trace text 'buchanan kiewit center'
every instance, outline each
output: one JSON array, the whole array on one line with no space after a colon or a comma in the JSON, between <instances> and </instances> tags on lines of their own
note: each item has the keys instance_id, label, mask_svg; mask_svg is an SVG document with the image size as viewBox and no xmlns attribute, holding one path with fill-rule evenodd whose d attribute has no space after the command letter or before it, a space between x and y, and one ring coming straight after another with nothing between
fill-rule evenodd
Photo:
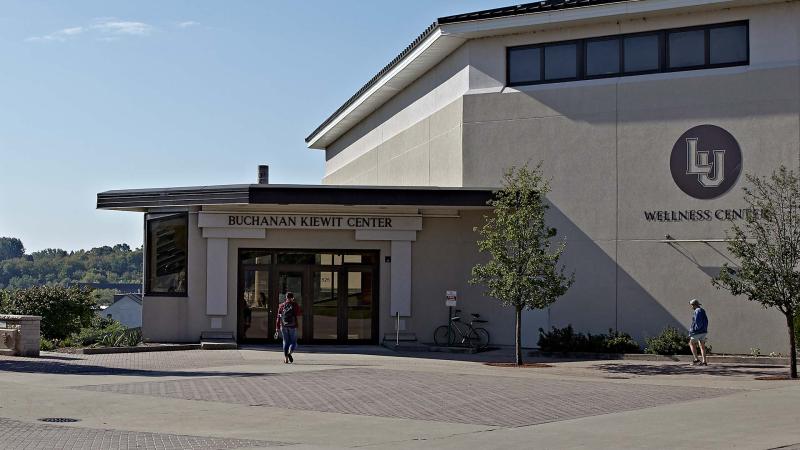
<instances>
[{"instance_id":1,"label":"text 'buchanan kiewit center'","mask_svg":"<svg viewBox=\"0 0 800 450\"><path fill-rule=\"evenodd\" d=\"M286 290L295 292L302 304L301 341L323 343L379 343L399 326L405 335L430 343L435 327L447 321L446 290L458 291L458 307L485 317L494 344L513 344L513 312L482 296L482 287L468 285L472 265L483 260L475 244L486 203L507 167L541 160L552 183L550 221L569 242L563 261L576 273L576 284L550 310L524 313L524 345L536 346L537 328L572 324L579 331L602 332L612 328L631 333L640 342L669 325L685 327L690 315L687 299L701 297L711 319L709 340L717 352L786 351L785 324L781 315L713 288L709 280L730 257L723 241L730 220L747 214L741 195L745 172L764 176L782 164L796 168L800 163L800 2L760 0L644 1L562 0L541 2L439 18L305 139L310 148L325 152L325 176L320 186L259 184L111 191L98 194L98 208L144 212L146 228L143 333L149 341L198 342L204 333L226 334L240 342L271 341L277 306Z\"/></svg>"}]
</instances>

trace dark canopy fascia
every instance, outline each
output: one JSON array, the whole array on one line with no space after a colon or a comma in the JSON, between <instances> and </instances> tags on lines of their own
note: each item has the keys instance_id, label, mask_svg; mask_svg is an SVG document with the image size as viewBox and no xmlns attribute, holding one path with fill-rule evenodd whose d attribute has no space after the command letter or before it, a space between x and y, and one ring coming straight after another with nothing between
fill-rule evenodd
<instances>
[{"instance_id":1,"label":"dark canopy fascia","mask_svg":"<svg viewBox=\"0 0 800 450\"><path fill-rule=\"evenodd\" d=\"M406 187L305 185L227 185L150 189L119 190L102 192L97 195L97 209L144 210L150 208L237 204L380 206L459 207L485 207L493 191L485 188Z\"/></svg>"}]
</instances>

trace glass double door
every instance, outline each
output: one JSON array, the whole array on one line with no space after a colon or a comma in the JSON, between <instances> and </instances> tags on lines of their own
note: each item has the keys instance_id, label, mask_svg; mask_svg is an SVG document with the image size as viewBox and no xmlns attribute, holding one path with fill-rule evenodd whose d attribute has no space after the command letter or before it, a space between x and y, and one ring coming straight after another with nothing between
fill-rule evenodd
<instances>
[{"instance_id":1,"label":"glass double door","mask_svg":"<svg viewBox=\"0 0 800 450\"><path fill-rule=\"evenodd\" d=\"M298 338L301 342L328 343L371 343L375 341L377 308L376 278L371 267L330 267L288 266L252 267L242 266L240 270L239 309L239 336L242 341L273 341L276 327L278 305L285 300L287 292L293 293L302 310L302 317L298 318Z\"/></svg>"}]
</instances>

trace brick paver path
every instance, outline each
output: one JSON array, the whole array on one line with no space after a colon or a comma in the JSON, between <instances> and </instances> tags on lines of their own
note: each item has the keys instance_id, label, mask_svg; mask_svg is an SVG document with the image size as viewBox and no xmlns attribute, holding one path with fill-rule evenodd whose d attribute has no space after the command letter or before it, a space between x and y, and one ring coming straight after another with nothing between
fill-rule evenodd
<instances>
[{"instance_id":1,"label":"brick paver path","mask_svg":"<svg viewBox=\"0 0 800 450\"><path fill-rule=\"evenodd\" d=\"M91 429L19 421L10 419L0 418L0 448L5 449L31 450L36 449L155 449L163 450L204 449L228 449L278 446L283 444L275 442L235 439L231 439L113 430Z\"/></svg>"},{"instance_id":2,"label":"brick paver path","mask_svg":"<svg viewBox=\"0 0 800 450\"><path fill-rule=\"evenodd\" d=\"M86 386L77 389L126 394L144 395L338 413L501 426L522 426L637 409L691 400L716 397L736 392L728 389L712 389L589 381L568 381L460 374L450 374L355 368L296 373L233 377L222 377Z\"/></svg>"}]
</instances>

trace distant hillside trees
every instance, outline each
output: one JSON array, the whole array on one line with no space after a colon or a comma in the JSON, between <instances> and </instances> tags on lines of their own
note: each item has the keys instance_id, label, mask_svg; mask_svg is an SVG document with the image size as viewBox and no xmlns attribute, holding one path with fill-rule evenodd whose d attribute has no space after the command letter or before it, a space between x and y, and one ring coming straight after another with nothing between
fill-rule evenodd
<instances>
[{"instance_id":1,"label":"distant hillside trees","mask_svg":"<svg viewBox=\"0 0 800 450\"><path fill-rule=\"evenodd\" d=\"M0 237L0 261L2 261L14 258L19 258L24 256L25 250L23 245L20 239L16 238L4 237Z\"/></svg>"},{"instance_id":2,"label":"distant hillside trees","mask_svg":"<svg viewBox=\"0 0 800 450\"><path fill-rule=\"evenodd\" d=\"M140 283L142 279L142 248L132 249L126 244L119 244L112 246L95 247L89 250L67 251L59 249L48 249L21 255L16 249L13 257L9 258L0 257L0 289L16 289L48 284L65 285L76 283ZM19 247L15 244L8 244L4 247L0 246L0 256L5 248L24 248L19 240L14 238L1 238L19 242ZM0 244L7 242L0 239Z\"/></svg>"}]
</instances>

